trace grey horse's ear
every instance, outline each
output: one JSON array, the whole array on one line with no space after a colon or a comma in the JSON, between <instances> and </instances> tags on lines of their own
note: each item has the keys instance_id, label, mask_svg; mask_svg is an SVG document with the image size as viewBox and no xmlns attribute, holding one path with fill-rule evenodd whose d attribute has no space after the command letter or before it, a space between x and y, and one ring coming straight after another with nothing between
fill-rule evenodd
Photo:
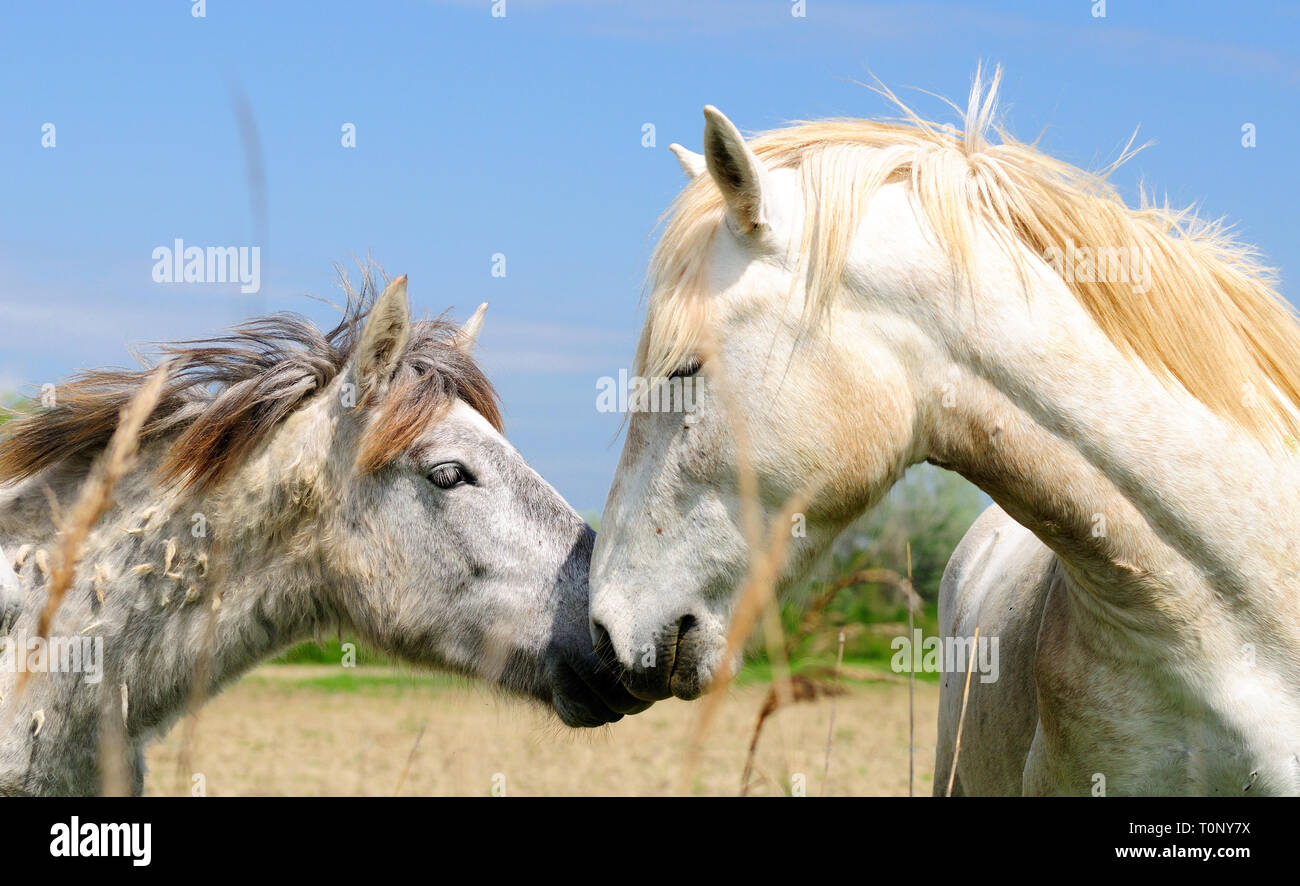
<instances>
[{"instance_id":1,"label":"grey horse's ear","mask_svg":"<svg viewBox=\"0 0 1300 886\"><path fill-rule=\"evenodd\" d=\"M730 220L738 232L746 233L767 225L770 221L765 199L772 199L772 190L768 183L770 175L764 165L748 146L740 132L729 119L712 105L705 107L704 152L707 168L723 195Z\"/></svg>"},{"instance_id":2,"label":"grey horse's ear","mask_svg":"<svg viewBox=\"0 0 1300 886\"><path fill-rule=\"evenodd\" d=\"M411 325L406 289L407 275L401 275L390 282L375 302L368 315L357 354L357 379L363 390L370 390L388 380L396 368L407 343Z\"/></svg>"},{"instance_id":3,"label":"grey horse's ear","mask_svg":"<svg viewBox=\"0 0 1300 886\"><path fill-rule=\"evenodd\" d=\"M478 337L482 327L488 306L488 302L483 302L458 332L455 338L456 346L467 354L472 354Z\"/></svg>"}]
</instances>

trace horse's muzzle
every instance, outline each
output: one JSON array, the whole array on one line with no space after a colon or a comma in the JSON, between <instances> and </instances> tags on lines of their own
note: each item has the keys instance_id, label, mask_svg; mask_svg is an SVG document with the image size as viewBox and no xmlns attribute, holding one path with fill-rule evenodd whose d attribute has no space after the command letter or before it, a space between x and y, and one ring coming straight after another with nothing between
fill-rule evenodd
<instances>
[{"instance_id":1,"label":"horse's muzzle","mask_svg":"<svg viewBox=\"0 0 1300 886\"><path fill-rule=\"evenodd\" d=\"M698 698L707 688L707 680L703 677L701 632L694 617L686 614L677 622L659 631L654 642L645 645L639 654L634 650L630 664L621 667L621 683L632 696L650 702L675 697L687 700ZM593 622L592 629L596 654L602 661L615 662L616 656L609 632L598 622Z\"/></svg>"}]
</instances>

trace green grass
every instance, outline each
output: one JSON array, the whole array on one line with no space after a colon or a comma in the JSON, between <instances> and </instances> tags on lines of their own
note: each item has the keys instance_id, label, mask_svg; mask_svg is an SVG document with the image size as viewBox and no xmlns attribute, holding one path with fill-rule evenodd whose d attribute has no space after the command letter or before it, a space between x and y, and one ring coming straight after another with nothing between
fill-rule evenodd
<instances>
[{"instance_id":1,"label":"green grass","mask_svg":"<svg viewBox=\"0 0 1300 886\"><path fill-rule=\"evenodd\" d=\"M463 688L474 685L478 681L459 675L434 671L401 669L393 670L385 665L365 665L355 668L343 668L335 661L297 661L291 663L314 665L308 673L286 673L282 676L273 672L251 674L245 679L259 686L338 693L389 694L414 690L423 692ZM773 680L772 666L767 661L750 661L744 665L735 682L740 686L767 685ZM845 659L844 666L850 669L885 674L892 673L888 660ZM813 667L831 667L835 662L814 659L793 662L795 673ZM876 682L843 675L842 681L849 685L875 685ZM918 682L937 683L939 674L917 673ZM272 663L286 664L283 656Z\"/></svg>"},{"instance_id":2,"label":"green grass","mask_svg":"<svg viewBox=\"0 0 1300 886\"><path fill-rule=\"evenodd\" d=\"M321 666L319 675L284 677L253 674L245 679L256 685L268 687L281 687L296 690L311 690L335 693L390 694L415 690L424 692L466 687L472 683L471 679L457 675L434 672L414 671L397 673L360 668L356 669Z\"/></svg>"},{"instance_id":3,"label":"green grass","mask_svg":"<svg viewBox=\"0 0 1300 886\"><path fill-rule=\"evenodd\" d=\"M736 685L750 685L771 683L773 677L773 669L771 663L765 660L746 661L736 679ZM843 663L843 668L882 674L894 674L888 658L852 658L846 657ZM796 673L815 667L820 668L833 668L836 664L834 658L815 658L795 659L791 664L792 671ZM938 683L941 674L935 673L917 672L917 682ZM871 685L877 681L859 679L849 675L841 676L843 682L854 685ZM896 675L906 679L906 672Z\"/></svg>"}]
</instances>

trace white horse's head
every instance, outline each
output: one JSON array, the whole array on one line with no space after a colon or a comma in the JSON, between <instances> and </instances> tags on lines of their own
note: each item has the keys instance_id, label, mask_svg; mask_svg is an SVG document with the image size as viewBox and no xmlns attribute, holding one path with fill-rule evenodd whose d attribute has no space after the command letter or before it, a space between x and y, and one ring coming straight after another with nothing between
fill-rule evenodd
<instances>
[{"instance_id":1,"label":"white horse's head","mask_svg":"<svg viewBox=\"0 0 1300 886\"><path fill-rule=\"evenodd\" d=\"M681 196L654 258L649 315L638 353L638 373L647 378L695 377L696 403L689 414L676 407L633 413L593 559L593 627L598 646L608 645L625 670L625 685L642 698L695 697L707 687L720 667L733 597L751 566L741 479L752 468L760 511L769 517L800 496L806 499L789 526L786 578L802 573L848 522L877 500L910 464L923 457L923 403L941 380L923 374L935 345L917 294L952 286L940 268L938 250L925 244L900 185L881 187L857 242L835 243L848 219L809 217L809 190L823 171L812 166L851 162L833 150L801 165L769 159L781 147L770 141L752 150L726 116L706 107L703 156L672 147L692 181ZM817 288L837 287L839 275L853 280L871 296L850 306L822 297ZM810 275L804 255L820 249L818 273ZM838 273L823 266L828 259L844 262Z\"/></svg>"},{"instance_id":2,"label":"white horse's head","mask_svg":"<svg viewBox=\"0 0 1300 886\"><path fill-rule=\"evenodd\" d=\"M1296 433L1293 411L1242 407L1240 378L1263 398L1288 399L1296 387L1284 370L1296 353L1286 312L1245 249L1188 215L1160 208L1129 209L1106 181L1009 139L988 141L996 81L985 91L976 77L963 132L911 117L907 125L831 119L777 130L748 143L722 113L706 107L703 156L672 146L692 183L679 195L651 263L647 317L637 355L637 371L643 378L698 377L692 410L661 396L658 411L634 411L591 566L593 637L625 668L624 683L641 698L696 697L728 667L725 641L738 587L773 546L768 524L784 535L775 582L777 593L790 586L853 518L876 503L911 464L926 460L958 470L998 498L1012 478L1035 474L1030 448L1005 445L1029 427L1080 438L1124 398L1099 399L1097 387L1137 362L1231 422L1269 434ZM1073 246L1099 248L1076 266ZM1050 490L1018 489L1013 497L1051 496ZM1249 318L1251 336L1242 336L1234 318Z\"/></svg>"}]
</instances>

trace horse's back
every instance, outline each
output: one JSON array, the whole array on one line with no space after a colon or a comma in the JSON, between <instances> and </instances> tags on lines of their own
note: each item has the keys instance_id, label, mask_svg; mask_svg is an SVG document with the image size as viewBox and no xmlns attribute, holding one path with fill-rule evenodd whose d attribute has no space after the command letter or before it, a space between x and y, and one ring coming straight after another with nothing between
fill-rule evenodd
<instances>
[{"instance_id":1,"label":"horse's back","mask_svg":"<svg viewBox=\"0 0 1300 886\"><path fill-rule=\"evenodd\" d=\"M971 677L953 794L1018 795L1022 792L1022 772L1039 719L1033 670L1038 632L1047 592L1057 565L1055 555L1026 529L993 504L978 517L952 555L942 579L939 606L939 629L943 637L971 639L978 624L981 638L997 639L997 679L983 683L978 672ZM934 788L936 796L946 793L966 682L966 673L949 671L942 674Z\"/></svg>"}]
</instances>

